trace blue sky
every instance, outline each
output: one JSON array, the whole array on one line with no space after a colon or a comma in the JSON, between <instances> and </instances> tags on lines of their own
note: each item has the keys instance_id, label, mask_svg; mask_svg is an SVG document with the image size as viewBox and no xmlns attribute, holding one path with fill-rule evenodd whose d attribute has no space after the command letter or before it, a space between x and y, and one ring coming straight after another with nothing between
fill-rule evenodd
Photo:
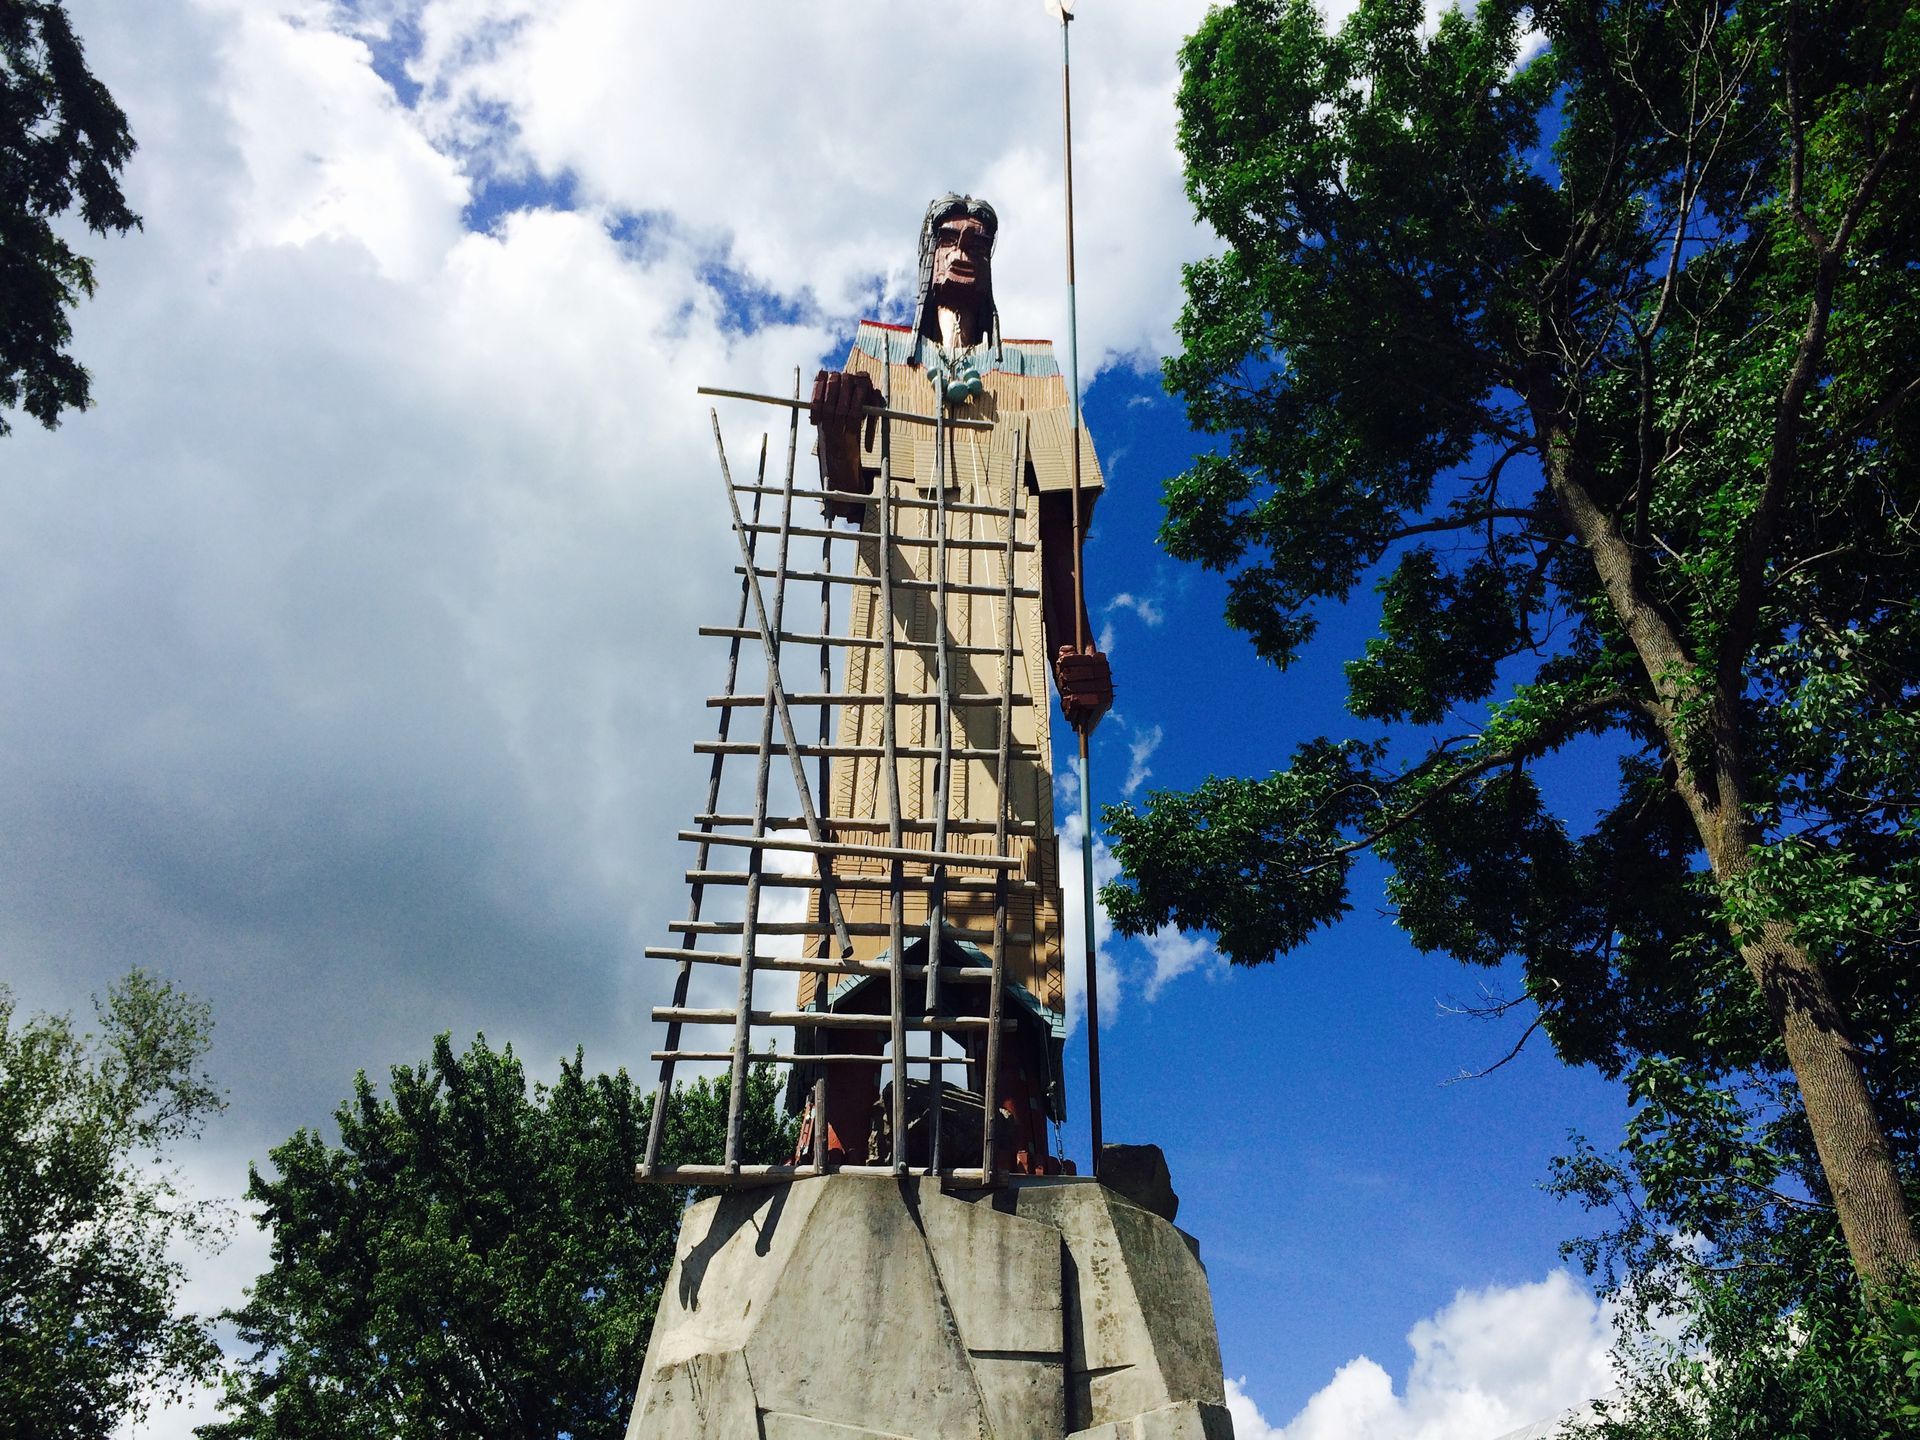
<instances>
[{"instance_id":1,"label":"blue sky","mask_svg":"<svg viewBox=\"0 0 1920 1440\"><path fill-rule=\"evenodd\" d=\"M1582 1217L1538 1189L1570 1129L1603 1141L1617 1134L1624 1114L1617 1089L1559 1064L1539 1036L1517 1061L1482 1079L1447 1083L1506 1054L1526 1018L1486 1022L1442 1010L1514 980L1415 951L1386 916L1382 868L1368 861L1356 871L1353 914L1295 954L1253 970L1206 964L1143 1004L1134 988L1102 1035L1108 1136L1150 1136L1168 1149L1188 1221L1209 1261L1228 1372L1243 1375L1269 1418L1293 1414L1336 1367L1363 1353L1397 1370L1409 1318L1440 1310L1459 1290L1536 1281L1554 1266L1557 1242L1578 1230ZM1121 723L1101 731L1095 793L1115 799L1127 772L1126 729L1152 721L1164 731L1145 787L1187 788L1211 774L1262 774L1285 764L1295 744L1321 734L1353 734L1340 667L1373 631L1368 592L1325 614L1322 631L1296 666L1278 673L1220 622L1223 582L1157 551L1157 478L1176 472L1200 442L1152 374L1107 373L1090 389L1086 411L1111 475L1087 569L1106 589L1155 597L1168 618L1153 627L1117 620L1115 658ZM1119 946L1118 964L1133 976L1152 968L1138 946Z\"/></svg>"},{"instance_id":2,"label":"blue sky","mask_svg":"<svg viewBox=\"0 0 1920 1440\"><path fill-rule=\"evenodd\" d=\"M512 1042L539 1073L583 1043L589 1064L643 1070L666 970L638 958L684 910L675 833L696 806L688 746L707 733L710 654L693 632L729 607L728 545L696 383L772 389L845 347L857 316L903 303L923 204L951 187L991 197L1004 219L996 273L1008 333L1062 335L1056 37L1037 0L995 0L951 13L877 0L804 8L759 1L711 11L600 0L195 0L160 8L76 0L75 23L142 143L126 179L145 231L95 243L101 292L75 320L99 405L50 435L20 424L0 462L0 943L23 1004L75 1010L132 962L148 964L213 1001L231 1109L186 1163L204 1193L237 1195L248 1163L300 1125L324 1125L355 1071L419 1060L439 1030ZM1107 1135L1162 1144L1209 1267L1241 1439L1478 1440L1551 1413L1605 1385L1603 1318L1555 1249L1583 1220L1537 1190L1568 1132L1618 1133L1618 1095L1537 1047L1486 1080L1443 1084L1506 1053L1524 1020L1488 1026L1440 1008L1498 980L1413 951L1379 909L1380 875L1362 865L1351 918L1276 965L1228 971L1202 942L1108 943L1104 1033ZM1172 139L1173 52L1203 4L1088 0L1075 27L1082 337L1087 413L1110 483L1088 554L1089 603L1110 634L1120 698L1094 749L1097 799L1276 767L1302 738L1347 729L1339 667L1368 633L1368 605L1334 613L1302 663L1279 675L1220 623L1221 583L1157 551L1158 490L1197 444L1156 379L1179 303L1178 265L1209 246L1186 210ZM195 1301L228 1305L264 1259L245 1226L226 1255L195 1261ZM192 1408L158 1414L140 1434L185 1435ZM1606 774L1562 767L1571 803Z\"/></svg>"}]
</instances>

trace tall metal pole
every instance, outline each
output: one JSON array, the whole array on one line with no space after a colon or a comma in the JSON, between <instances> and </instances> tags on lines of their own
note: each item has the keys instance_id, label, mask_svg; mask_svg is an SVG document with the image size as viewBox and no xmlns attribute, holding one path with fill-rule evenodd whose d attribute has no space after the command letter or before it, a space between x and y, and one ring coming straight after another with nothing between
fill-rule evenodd
<instances>
[{"instance_id":1,"label":"tall metal pole","mask_svg":"<svg viewBox=\"0 0 1920 1440\"><path fill-rule=\"evenodd\" d=\"M1069 3L1058 5L1061 21L1069 375L1072 401L1071 481L1075 649L1084 652L1087 648L1082 550L1084 534L1081 463L1082 424L1078 365L1073 190L1069 29L1073 16ZM1095 928L1095 897L1088 729L1078 728L1078 780L1082 825L1083 922L1092 1158L1091 1173L1097 1177L1103 1145L1099 1048L1098 991Z\"/></svg>"}]
</instances>

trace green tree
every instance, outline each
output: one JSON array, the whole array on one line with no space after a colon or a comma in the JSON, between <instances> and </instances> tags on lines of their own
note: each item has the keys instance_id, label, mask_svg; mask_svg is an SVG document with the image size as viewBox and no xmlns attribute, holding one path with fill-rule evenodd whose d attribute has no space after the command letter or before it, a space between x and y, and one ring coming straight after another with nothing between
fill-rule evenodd
<instances>
[{"instance_id":1,"label":"green tree","mask_svg":"<svg viewBox=\"0 0 1920 1440\"><path fill-rule=\"evenodd\" d=\"M1920 1435L1920 1312L1912 1279L1866 1306L1830 1209L1806 1198L1813 1158L1795 1110L1777 1095L1741 1097L1665 1061L1635 1075L1638 1104L1625 1153L1606 1156L1585 1143L1559 1162L1551 1189L1614 1217L1601 1233L1562 1248L1598 1276L1615 1299L1621 1390L1570 1433L1602 1440L1862 1440Z\"/></svg>"},{"instance_id":2,"label":"green tree","mask_svg":"<svg viewBox=\"0 0 1920 1440\"><path fill-rule=\"evenodd\" d=\"M72 328L67 313L95 289L92 261L74 251L55 229L53 220L77 208L80 220L95 234L124 233L142 223L125 202L117 177L136 147L125 115L89 68L61 0L0 0L0 437L12 429L3 411L20 407L48 428L56 427L63 409L85 409L89 402L89 373L67 350Z\"/></svg>"},{"instance_id":3,"label":"green tree","mask_svg":"<svg viewBox=\"0 0 1920 1440\"><path fill-rule=\"evenodd\" d=\"M198 1430L210 1440L333 1440L339 1436L614 1438L622 1435L661 1286L669 1270L686 1190L635 1183L653 1100L637 1094L626 1072L589 1076L577 1054L553 1086L530 1086L511 1048L495 1052L481 1036L459 1057L443 1034L426 1065L393 1069L390 1098L380 1096L363 1072L337 1115L338 1145L304 1129L270 1152L275 1175L253 1172L249 1192L272 1239L271 1264L232 1318L254 1353L231 1375L223 1404L228 1418ZM674 1092L662 1148L671 1163L717 1162L724 1144L727 1086L700 1081ZM794 1140L767 1067L753 1067L742 1143L753 1160L785 1160Z\"/></svg>"},{"instance_id":4,"label":"green tree","mask_svg":"<svg viewBox=\"0 0 1920 1440\"><path fill-rule=\"evenodd\" d=\"M183 1269L175 1248L179 1242L210 1244L223 1234L218 1207L185 1196L165 1157L224 1105L200 1064L210 1040L209 1008L136 970L97 1003L98 1030L79 1033L67 1016L18 1016L12 993L0 985L0 1435L45 1440L106 1435L125 1419L143 1414L151 1400L215 1374L218 1354L202 1318L176 1310Z\"/></svg>"},{"instance_id":5,"label":"green tree","mask_svg":"<svg viewBox=\"0 0 1920 1440\"><path fill-rule=\"evenodd\" d=\"M1107 896L1120 929L1211 928L1234 961L1266 961L1344 912L1352 857L1369 848L1386 860L1400 920L1416 944L1486 966L1515 961L1542 1027L1564 1057L1629 1078L1643 1108L1665 1105L1664 1066L1699 1090L1745 1097L1729 1113L1694 1116L1691 1143L1778 1147L1781 1200L1760 1177L1699 1192L1761 1211L1805 1203L1838 1225L1857 1275L1886 1286L1920 1262L1906 1191L1920 1151L1912 981L1920 865L1913 777L1920 772L1920 531L1920 145L1920 12L1903 0L1761 0L1750 4L1485 1L1423 33L1419 0L1365 0L1334 35L1304 0L1244 0L1214 12L1184 48L1179 130L1193 202L1226 249L1187 270L1180 353L1165 370L1196 426L1224 440L1166 487L1165 547L1229 576L1228 620L1282 667L1314 633L1314 609L1377 580L1380 630L1347 666L1354 733L1303 745L1280 774L1223 780L1107 812L1126 876ZM1618 798L1588 825L1551 806L1539 761L1583 746L1588 764L1618 764ZM1518 64L1529 21L1547 48Z\"/></svg>"}]
</instances>

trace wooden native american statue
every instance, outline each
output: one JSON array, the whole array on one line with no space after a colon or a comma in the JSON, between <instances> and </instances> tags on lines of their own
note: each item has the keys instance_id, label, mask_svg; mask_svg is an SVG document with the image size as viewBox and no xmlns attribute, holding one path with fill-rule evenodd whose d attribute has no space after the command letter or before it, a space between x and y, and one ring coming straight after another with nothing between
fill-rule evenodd
<instances>
[{"instance_id":1,"label":"wooden native american statue","mask_svg":"<svg viewBox=\"0 0 1920 1440\"><path fill-rule=\"evenodd\" d=\"M1017 507L1019 550L1013 578L1026 597L1013 600L1012 747L1004 778L994 758L953 758L942 797L934 758L896 759L900 813L904 846L931 849L931 823L946 805L947 852L993 854L998 807L1007 803L1008 852L1021 861L1005 919L1003 1014L1017 1022L1005 1032L994 1090L996 1164L1013 1173L1055 1173L1047 1127L1065 1118L1060 1068L1065 1008L1061 893L1052 801L1049 671L1069 727L1090 730L1112 702L1107 658L1075 641L1089 632L1074 587L1073 415L1065 382L1048 341L1003 338L993 297L991 265L998 220L990 204L952 193L929 206L920 235L918 288L911 327L862 321L843 370L819 372L810 403L824 490L872 498L883 468L881 428L866 406L989 423L991 428L894 422L886 427L892 494L909 503L892 506L893 580L918 580L894 602L898 745L925 752L937 724L935 664L930 652L941 617L932 596L935 473L944 474L946 501L948 695L1000 694L1008 511ZM826 1155L836 1164L897 1159L876 1065L838 1064L795 1069L789 1104L804 1116L800 1155L813 1151L812 1082L826 1071ZM839 712L839 743L873 752L835 758L821 820L848 830L885 824L891 801L879 753L883 706L847 705ZM888 1013L884 976L804 974L797 997L802 1011ZM968 1089L940 1104L953 1154L978 1143L985 1034L971 1029L948 1074L966 1073ZM954 699L952 747L976 757L998 745L999 709ZM976 935L993 927L994 897L976 888L944 895L943 927ZM882 1033L800 1027L795 1044L802 1053L881 1052ZM883 688L881 647L847 646L844 692L873 693ZM929 893L924 882L905 895L905 962L925 964ZM857 574L879 574L878 505L828 509L861 525ZM857 587L849 608L850 636L877 639L882 610L871 587ZM946 1015L986 1015L989 985L944 985L939 1008ZM891 899L883 888L841 891L847 920L884 921ZM1081 431L1081 535L1103 485L1094 449ZM941 966L982 966L981 948L959 939L942 942ZM928 1117L928 1094L910 1082L908 1150ZM885 875L894 861L838 859L835 873ZM853 959L886 959L887 938L855 937ZM812 957L828 957L829 938L810 941Z\"/></svg>"}]
</instances>

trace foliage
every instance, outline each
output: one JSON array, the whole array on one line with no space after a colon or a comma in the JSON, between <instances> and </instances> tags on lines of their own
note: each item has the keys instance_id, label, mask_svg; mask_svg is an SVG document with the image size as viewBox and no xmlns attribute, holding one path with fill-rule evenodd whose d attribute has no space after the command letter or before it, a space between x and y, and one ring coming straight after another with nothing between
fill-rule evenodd
<instances>
[{"instance_id":1,"label":"foliage","mask_svg":"<svg viewBox=\"0 0 1920 1440\"><path fill-rule=\"evenodd\" d=\"M1618 1298L1620 1391L1567 1431L1570 1440L1860 1440L1920 1436L1920 1312L1911 1281L1876 1307L1865 1306L1846 1251L1824 1206L1807 1200L1795 1168L1754 1133L1741 1151L1726 1150L1724 1124L1699 1132L1689 1114L1727 1107L1723 1097L1691 1086L1642 1110L1634 1122L1644 1148L1604 1157L1584 1142L1558 1163L1552 1190L1615 1216L1606 1233L1565 1246ZM1649 1128L1671 1132L1646 1146ZM1689 1216L1702 1230L1677 1228ZM1773 1204L1755 1203L1771 1191Z\"/></svg>"},{"instance_id":2,"label":"foliage","mask_svg":"<svg viewBox=\"0 0 1920 1440\"><path fill-rule=\"evenodd\" d=\"M184 1270L174 1247L181 1242L209 1245L223 1233L217 1208L185 1198L165 1157L225 1104L201 1067L211 1031L208 1007L136 970L96 1003L98 1030L78 1033L67 1016L18 1016L11 992L0 986L0 1434L45 1439L100 1436L143 1414L152 1400L212 1375L218 1353L201 1318L175 1310Z\"/></svg>"},{"instance_id":3,"label":"foliage","mask_svg":"<svg viewBox=\"0 0 1920 1440\"><path fill-rule=\"evenodd\" d=\"M226 1418L197 1432L214 1440L377 1435L384 1437L616 1437L621 1434L688 1191L634 1183L652 1108L624 1072L589 1076L578 1053L553 1085L529 1086L512 1047L495 1052L481 1036L459 1057L442 1034L427 1065L394 1068L387 1099L361 1073L352 1099L337 1110L338 1145L304 1129L270 1153L275 1174L254 1172L248 1192L272 1238L271 1263L232 1318L254 1353L228 1380ZM674 1093L662 1153L675 1164L717 1161L723 1152L727 1093L722 1083L697 1082ZM748 1160L784 1160L794 1141L766 1067L751 1069L742 1150Z\"/></svg>"},{"instance_id":4,"label":"foliage","mask_svg":"<svg viewBox=\"0 0 1920 1440\"><path fill-rule=\"evenodd\" d=\"M1510 970L1559 1054L1629 1083L1645 1122L1629 1143L1627 1183L1658 1187L1664 1169L1742 1155L1753 1167L1653 1210L1739 1252L1748 1211L1844 1234L1856 1270L1883 1285L1918 1256L1904 1193L1920 1165L1920 1040L1912 1004L1920 933L1920 707L1920 144L1920 12L1898 0L1695 0L1664 6L1483 0L1424 27L1419 0L1364 0L1335 34L1305 0L1242 0L1214 11L1184 48L1180 111L1190 197L1225 249L1187 268L1181 351L1165 367L1195 426L1223 438L1166 487L1165 548L1228 577L1227 619L1282 668L1314 637L1317 607L1377 589L1379 632L1347 665L1352 732L1309 742L1269 778L1225 778L1105 813L1125 875L1105 895L1121 930L1211 929L1236 963L1263 963L1344 914L1355 856L1380 854L1400 922L1419 947ZM1591 820L1553 792L1572 764L1619 771L1614 797ZM1767 1193L1770 1174L1801 1187L1784 1201ZM1522 64L1529 26L1546 47Z\"/></svg>"},{"instance_id":5,"label":"foliage","mask_svg":"<svg viewBox=\"0 0 1920 1440\"><path fill-rule=\"evenodd\" d=\"M92 261L73 250L55 229L55 219L77 208L79 218L94 234L122 233L142 223L126 204L117 177L136 147L125 115L89 68L61 0L0 0L0 436L11 430L4 411L19 407L51 429L65 409L85 409L89 402L89 374L66 349L72 331L67 312L95 288Z\"/></svg>"}]
</instances>

